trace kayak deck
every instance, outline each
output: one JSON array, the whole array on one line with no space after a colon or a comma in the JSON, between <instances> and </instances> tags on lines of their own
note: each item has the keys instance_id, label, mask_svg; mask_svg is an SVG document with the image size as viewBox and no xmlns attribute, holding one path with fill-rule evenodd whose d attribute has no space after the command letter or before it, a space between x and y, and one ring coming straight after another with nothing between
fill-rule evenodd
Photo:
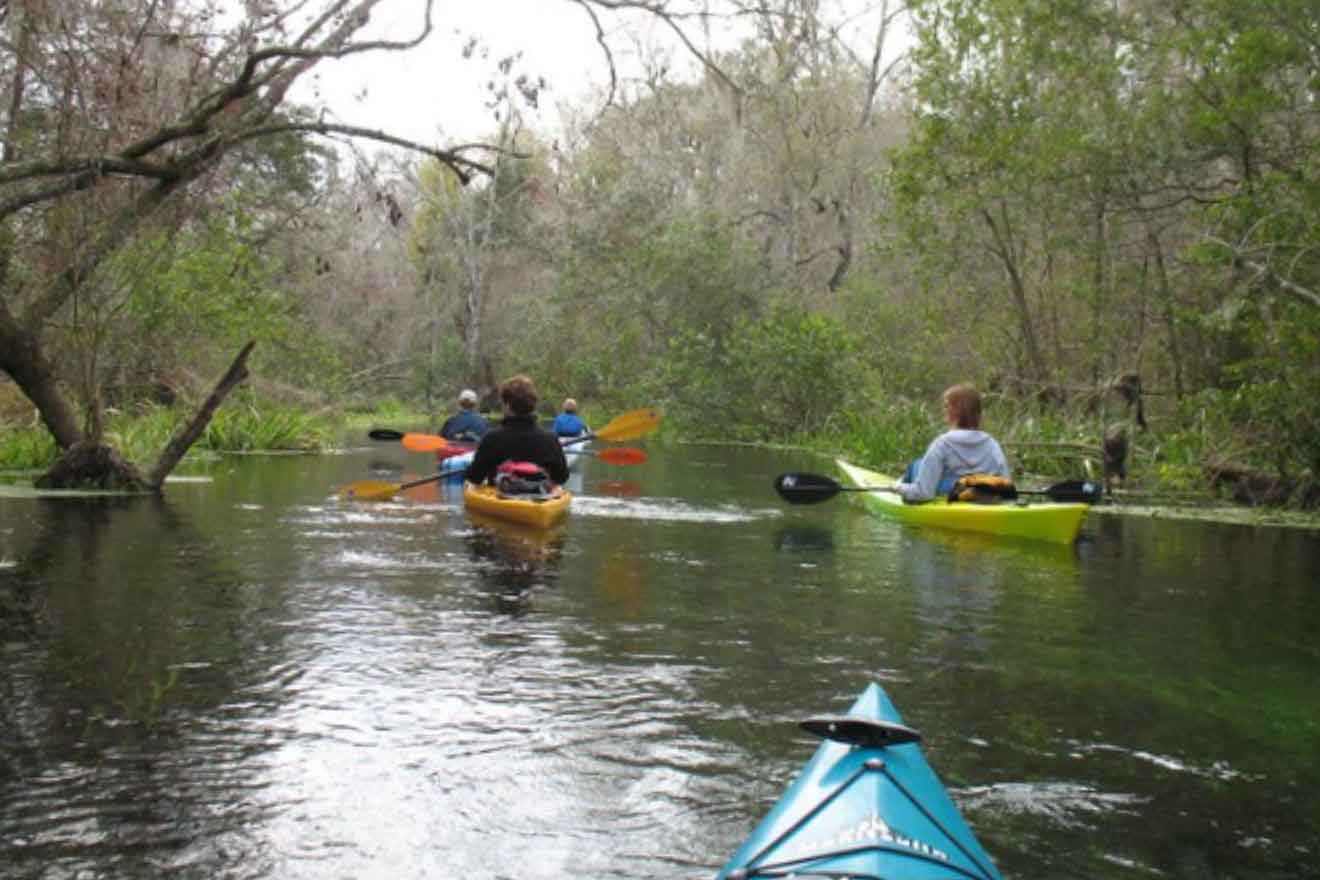
<instances>
[{"instance_id":1,"label":"kayak deck","mask_svg":"<svg viewBox=\"0 0 1320 880\"><path fill-rule=\"evenodd\" d=\"M463 489L464 502L467 509L495 518L538 528L548 528L559 522L568 514L572 499L572 493L562 487L557 487L551 496L504 496L494 486L465 483Z\"/></svg>"},{"instance_id":2,"label":"kayak deck","mask_svg":"<svg viewBox=\"0 0 1320 880\"><path fill-rule=\"evenodd\" d=\"M717 880L786 876L868 878L888 880L1000 880L1000 874L948 795L895 708L880 686L871 683L846 715L807 720L803 726L821 733L820 728L852 728L837 737L843 741L855 736L854 742L827 740L820 745L799 776L717 876ZM892 745L874 745L891 737Z\"/></svg>"},{"instance_id":3,"label":"kayak deck","mask_svg":"<svg viewBox=\"0 0 1320 880\"><path fill-rule=\"evenodd\" d=\"M906 504L897 494L882 492L861 493L866 504L874 511L901 521L920 525L1032 540L1069 544L1076 539L1090 505L1082 503L1036 502L1020 497L1019 501L997 504L951 503L942 498L919 504ZM838 458L836 464L851 484L862 488L892 486L895 481L892 477L860 467Z\"/></svg>"}]
</instances>

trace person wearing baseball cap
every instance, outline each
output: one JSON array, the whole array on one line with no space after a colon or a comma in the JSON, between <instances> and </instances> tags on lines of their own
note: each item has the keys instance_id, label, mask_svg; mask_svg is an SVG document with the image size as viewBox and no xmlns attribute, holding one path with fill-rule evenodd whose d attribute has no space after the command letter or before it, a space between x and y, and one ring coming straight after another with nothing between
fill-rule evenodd
<instances>
[{"instance_id":1,"label":"person wearing baseball cap","mask_svg":"<svg viewBox=\"0 0 1320 880\"><path fill-rule=\"evenodd\" d=\"M490 427L488 421L477 413L478 394L472 389L463 389L458 396L459 411L444 422L440 430L440 435L451 442L475 444L486 434Z\"/></svg>"}]
</instances>

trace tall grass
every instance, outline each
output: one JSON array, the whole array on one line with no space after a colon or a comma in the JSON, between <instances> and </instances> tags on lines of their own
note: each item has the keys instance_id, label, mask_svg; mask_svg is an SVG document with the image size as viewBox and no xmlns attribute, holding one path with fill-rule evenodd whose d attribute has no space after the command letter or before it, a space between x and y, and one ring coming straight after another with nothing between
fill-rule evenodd
<instances>
[{"instance_id":1,"label":"tall grass","mask_svg":"<svg viewBox=\"0 0 1320 880\"><path fill-rule=\"evenodd\" d=\"M231 399L214 416L207 429L190 451L185 461L195 460L219 453L266 450L315 452L331 447L337 434L336 424L326 415L306 412L248 397ZM131 412L110 411L105 430L105 442L119 450L128 460L142 464L151 463L192 414L191 410L148 405ZM6 428L0 434L0 468L11 470L40 470L48 467L57 459L58 450L45 428Z\"/></svg>"},{"instance_id":2,"label":"tall grass","mask_svg":"<svg viewBox=\"0 0 1320 880\"><path fill-rule=\"evenodd\" d=\"M178 428L182 426L186 417L182 411L167 407L151 405L140 408L134 412L115 412L110 414L105 431L105 442L118 449L125 458L141 464L149 462L163 449Z\"/></svg>"},{"instance_id":3,"label":"tall grass","mask_svg":"<svg viewBox=\"0 0 1320 880\"><path fill-rule=\"evenodd\" d=\"M347 425L355 427L388 427L400 430L417 429L423 426L440 424L449 413L444 411L432 413L411 403L405 402L393 397L385 397L374 402L370 409L355 409L344 416L344 421Z\"/></svg>"},{"instance_id":4,"label":"tall grass","mask_svg":"<svg viewBox=\"0 0 1320 880\"><path fill-rule=\"evenodd\" d=\"M839 451L850 460L887 472L899 473L913 459L922 455L931 441L941 431L931 406L903 399L896 399L868 410L839 413L831 422L837 433L821 440L827 448Z\"/></svg>"},{"instance_id":5,"label":"tall grass","mask_svg":"<svg viewBox=\"0 0 1320 880\"><path fill-rule=\"evenodd\" d=\"M216 452L232 452L266 450L320 451L333 445L334 427L328 419L320 415L258 402L251 399L234 406L228 406L218 411L198 443L199 447Z\"/></svg>"},{"instance_id":6,"label":"tall grass","mask_svg":"<svg viewBox=\"0 0 1320 880\"><path fill-rule=\"evenodd\" d=\"M218 410L189 454L276 450L318 451L329 446L334 433L332 423L325 417L246 396L233 398ZM190 410L149 405L132 415L120 415L113 418L107 431L107 440L131 459L141 461L158 454L192 414Z\"/></svg>"}]
</instances>

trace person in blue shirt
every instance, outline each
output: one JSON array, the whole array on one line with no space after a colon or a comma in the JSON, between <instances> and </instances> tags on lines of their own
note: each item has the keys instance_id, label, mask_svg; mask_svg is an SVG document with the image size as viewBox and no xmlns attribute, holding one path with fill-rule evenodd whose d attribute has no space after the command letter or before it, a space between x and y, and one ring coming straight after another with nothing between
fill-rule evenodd
<instances>
[{"instance_id":1,"label":"person in blue shirt","mask_svg":"<svg viewBox=\"0 0 1320 880\"><path fill-rule=\"evenodd\" d=\"M579 437L590 432L588 427L577 414L577 401L572 398L567 398L563 403L561 412L555 419L552 426L554 434L561 438L568 438Z\"/></svg>"},{"instance_id":2,"label":"person in blue shirt","mask_svg":"<svg viewBox=\"0 0 1320 880\"><path fill-rule=\"evenodd\" d=\"M478 399L476 392L470 389L463 389L458 397L459 411L444 422L440 430L441 436L450 441L458 443L476 444L487 432L490 426L486 419L479 415L476 411Z\"/></svg>"}]
</instances>

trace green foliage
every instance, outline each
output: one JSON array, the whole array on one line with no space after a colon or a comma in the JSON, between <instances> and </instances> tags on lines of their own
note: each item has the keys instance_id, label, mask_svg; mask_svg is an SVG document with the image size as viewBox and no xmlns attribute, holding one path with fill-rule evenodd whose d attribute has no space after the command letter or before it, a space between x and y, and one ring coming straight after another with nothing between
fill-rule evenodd
<instances>
[{"instance_id":1,"label":"green foliage","mask_svg":"<svg viewBox=\"0 0 1320 880\"><path fill-rule=\"evenodd\" d=\"M334 432L332 423L325 417L260 399L252 393L240 391L230 397L214 416L202 436L193 446L185 461L215 453L278 450L312 451L331 447ZM148 463L160 452L191 415L191 411L181 407L144 405L132 413L114 413L107 426L105 438L131 460Z\"/></svg>"},{"instance_id":2,"label":"green foliage","mask_svg":"<svg viewBox=\"0 0 1320 880\"><path fill-rule=\"evenodd\" d=\"M966 364L986 362L975 355L977 345L987 345L1001 338L995 328L970 332L966 321L954 320L929 297L896 298L892 289L881 281L864 273L856 273L842 292L841 314L843 322L858 341L858 356L879 385L921 400L934 399L943 389L956 382L979 378L965 374Z\"/></svg>"},{"instance_id":3,"label":"green foliage","mask_svg":"<svg viewBox=\"0 0 1320 880\"><path fill-rule=\"evenodd\" d=\"M608 330L608 336L615 340L621 335L643 348L637 354L663 353L670 335L683 326L702 327L718 339L728 332L736 316L758 311L769 295L754 254L712 215L680 217L653 229L642 228L621 233L607 250L584 249L560 274L558 297L566 309L591 307L593 322Z\"/></svg>"},{"instance_id":4,"label":"green foliage","mask_svg":"<svg viewBox=\"0 0 1320 880\"><path fill-rule=\"evenodd\" d=\"M184 425L187 415L182 409L151 404L146 404L129 411L110 412L105 431L105 441L116 448L129 460L141 463L148 462L164 448L174 434ZM193 456L198 446L194 446L188 456Z\"/></svg>"},{"instance_id":5,"label":"green foliage","mask_svg":"<svg viewBox=\"0 0 1320 880\"><path fill-rule=\"evenodd\" d=\"M342 420L345 424L355 427L391 427L399 425L417 425L424 424L434 415L416 407L414 403L403 400L393 394L371 398L369 407L351 410L345 414Z\"/></svg>"},{"instance_id":6,"label":"green foliage","mask_svg":"<svg viewBox=\"0 0 1320 880\"><path fill-rule=\"evenodd\" d=\"M777 306L762 319L739 318L724 340L703 331L686 329L674 339L656 381L668 403L671 417L687 436L745 440L808 437L829 429L831 421L857 403L860 380L855 342L839 323L791 306Z\"/></svg>"},{"instance_id":7,"label":"green foliage","mask_svg":"<svg viewBox=\"0 0 1320 880\"><path fill-rule=\"evenodd\" d=\"M830 442L847 458L897 475L915 458L922 455L934 437L942 430L932 406L928 403L917 402L900 397L886 400L876 400L868 407L845 412L838 422L838 437Z\"/></svg>"},{"instance_id":8,"label":"green foliage","mask_svg":"<svg viewBox=\"0 0 1320 880\"><path fill-rule=\"evenodd\" d=\"M232 400L216 413L199 442L203 448L218 452L230 452L263 450L283 450L314 451L332 446L333 425L322 416L293 409L278 407L249 396L244 399Z\"/></svg>"},{"instance_id":9,"label":"green foliage","mask_svg":"<svg viewBox=\"0 0 1320 880\"><path fill-rule=\"evenodd\" d=\"M1255 324L1257 355L1227 366L1226 375L1233 386L1222 400L1229 421L1252 450L1252 458L1277 470L1280 474L1295 475L1304 469L1320 475L1320 416L1315 409L1320 397L1320 309L1297 303L1283 303Z\"/></svg>"},{"instance_id":10,"label":"green foliage","mask_svg":"<svg viewBox=\"0 0 1320 880\"><path fill-rule=\"evenodd\" d=\"M55 461L58 451L49 432L42 428L21 428L5 427L0 433L0 469L11 470L31 470L44 469Z\"/></svg>"},{"instance_id":11,"label":"green foliage","mask_svg":"<svg viewBox=\"0 0 1320 880\"><path fill-rule=\"evenodd\" d=\"M154 379L172 380L181 369L219 371L246 341L257 340L251 367L269 378L324 388L332 386L340 364L329 341L309 332L277 281L279 263L255 241L254 217L235 209L171 239L156 238L141 244L117 258L113 274L128 291L119 319L124 323L125 341L116 361L129 400L145 395ZM151 339L151 345L138 344L143 337Z\"/></svg>"}]
</instances>

